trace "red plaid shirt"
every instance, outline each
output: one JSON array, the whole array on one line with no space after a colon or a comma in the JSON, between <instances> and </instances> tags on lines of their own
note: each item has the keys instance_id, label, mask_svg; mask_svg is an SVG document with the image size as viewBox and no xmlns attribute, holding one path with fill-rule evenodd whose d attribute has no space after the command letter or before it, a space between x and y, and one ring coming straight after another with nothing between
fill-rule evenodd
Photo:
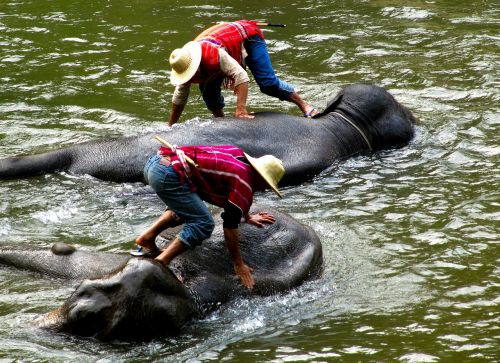
<instances>
[{"instance_id":1,"label":"red plaid shirt","mask_svg":"<svg viewBox=\"0 0 500 363\"><path fill-rule=\"evenodd\" d=\"M204 83L215 78L220 75L224 76L219 63L219 46L213 44L208 42L201 42L202 55L201 62L199 68L195 74L191 79L190 82L195 83Z\"/></svg>"},{"instance_id":2,"label":"red plaid shirt","mask_svg":"<svg viewBox=\"0 0 500 363\"><path fill-rule=\"evenodd\" d=\"M202 57L199 70L191 80L194 83L204 83L208 80L213 79L221 73L219 62L219 55L218 48L223 47L231 57L235 59L240 65L243 65L242 50L243 41L247 38L256 35L258 35L264 38L263 33L257 25L255 21L241 20L231 23L223 23L215 25L205 30L194 39L201 43L202 53ZM225 87L232 88L232 80L226 78L225 83Z\"/></svg>"},{"instance_id":3,"label":"red plaid shirt","mask_svg":"<svg viewBox=\"0 0 500 363\"><path fill-rule=\"evenodd\" d=\"M178 156L170 148L160 147L159 154L170 157L173 168L181 175L181 181L187 177L194 191L204 200L219 207L226 208L228 202L240 209L243 217L247 215L253 200L254 172L252 167L244 161L246 160L242 150L232 145L222 145L218 146L189 146L177 147L198 164L197 168L191 167L190 175L186 177L186 173Z\"/></svg>"},{"instance_id":4,"label":"red plaid shirt","mask_svg":"<svg viewBox=\"0 0 500 363\"><path fill-rule=\"evenodd\" d=\"M206 41L215 45L224 47L228 54L241 64L242 64L242 44L245 39L254 35L258 35L263 39L264 37L262 32L255 21L240 20L234 22L217 24L205 30L196 37L194 41Z\"/></svg>"}]
</instances>

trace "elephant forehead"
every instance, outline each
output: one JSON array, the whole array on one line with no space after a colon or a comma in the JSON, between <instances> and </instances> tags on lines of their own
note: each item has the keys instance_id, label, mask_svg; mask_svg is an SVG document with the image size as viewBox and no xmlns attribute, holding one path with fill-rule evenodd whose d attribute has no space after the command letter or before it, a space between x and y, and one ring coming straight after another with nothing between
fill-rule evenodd
<instances>
[{"instance_id":1,"label":"elephant forehead","mask_svg":"<svg viewBox=\"0 0 500 363\"><path fill-rule=\"evenodd\" d=\"M81 319L86 314L98 314L104 310L112 307L113 303L109 297L105 294L97 290L93 290L91 294L86 294L84 290L79 293L74 295L74 298L67 303L68 319L73 320Z\"/></svg>"},{"instance_id":2,"label":"elephant forehead","mask_svg":"<svg viewBox=\"0 0 500 363\"><path fill-rule=\"evenodd\" d=\"M114 300L120 299L124 300L128 299L134 300L137 296L141 294L154 292L158 294L188 296L179 282L168 269L158 262L142 258L132 258L120 269L111 274L100 278L84 280L78 287L74 294L74 297L83 298L87 296L95 296L104 295L111 298L115 296Z\"/></svg>"}]
</instances>

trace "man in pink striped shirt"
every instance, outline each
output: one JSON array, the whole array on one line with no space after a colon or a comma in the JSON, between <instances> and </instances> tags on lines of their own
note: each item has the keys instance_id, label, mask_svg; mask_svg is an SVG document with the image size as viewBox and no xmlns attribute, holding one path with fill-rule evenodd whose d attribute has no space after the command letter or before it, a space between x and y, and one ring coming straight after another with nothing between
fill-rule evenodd
<instances>
[{"instance_id":1,"label":"man in pink striped shirt","mask_svg":"<svg viewBox=\"0 0 500 363\"><path fill-rule=\"evenodd\" d=\"M251 289L254 285L251 267L245 264L240 253L238 225L243 218L249 223L261 228L266 223L274 223L275 219L271 214L264 212L251 215L249 212L253 199L254 192L270 187L281 197L277 184L285 172L280 160L270 155L254 158L244 153L241 149L231 145L220 146L188 146L169 148L161 147L158 153L149 159L144 170L145 180L165 203L169 207L159 219L136 239L139 249L131 253L136 256L157 256L156 259L168 265L172 259L187 249L193 248L210 236L214 228L214 220L203 200L224 209L222 215L225 240L236 272L244 286ZM159 233L167 228L183 224L182 230L162 252L156 247L155 240Z\"/></svg>"}]
</instances>

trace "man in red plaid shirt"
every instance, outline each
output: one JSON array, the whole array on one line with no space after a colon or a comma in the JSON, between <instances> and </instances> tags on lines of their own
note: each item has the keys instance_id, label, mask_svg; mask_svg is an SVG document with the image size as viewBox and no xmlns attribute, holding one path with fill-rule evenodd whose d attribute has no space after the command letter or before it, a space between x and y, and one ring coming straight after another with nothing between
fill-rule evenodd
<instances>
[{"instance_id":1,"label":"man in red plaid shirt","mask_svg":"<svg viewBox=\"0 0 500 363\"><path fill-rule=\"evenodd\" d=\"M197 36L195 40L172 52L169 61L172 67L171 82L176 87L172 101L172 108L169 120L170 126L177 122L180 117L187 102L191 83L199 84L200 91L208 109L217 117L223 117L224 99L221 93L221 85L234 90L237 100L235 116L243 118L254 118L246 110L249 76L243 67L248 66L252 73L261 91L270 96L295 103L306 117L313 117L318 111L301 98L292 86L281 80L276 76L272 66L263 34L256 21L240 20L229 23L221 23L207 29Z\"/></svg>"},{"instance_id":2,"label":"man in red plaid shirt","mask_svg":"<svg viewBox=\"0 0 500 363\"><path fill-rule=\"evenodd\" d=\"M254 192L270 187L281 197L277 184L285 172L280 160L270 155L254 158L246 154L240 149L231 145L220 146L190 146L167 148L161 147L158 153L149 159L144 170L145 179L169 208L158 220L136 239L139 249L131 254L135 256L157 256L156 259L168 265L172 259L187 249L195 247L211 235L214 228L214 220L203 200L224 209L222 216L225 239L236 273L247 288L253 288L252 268L245 264L240 253L238 225L243 218L249 223L261 228L266 223L274 223L275 219L271 214L264 212L249 214ZM160 252L155 243L156 236L166 229L183 223L183 229L164 250ZM196 166L190 165L187 161L193 162Z\"/></svg>"}]
</instances>

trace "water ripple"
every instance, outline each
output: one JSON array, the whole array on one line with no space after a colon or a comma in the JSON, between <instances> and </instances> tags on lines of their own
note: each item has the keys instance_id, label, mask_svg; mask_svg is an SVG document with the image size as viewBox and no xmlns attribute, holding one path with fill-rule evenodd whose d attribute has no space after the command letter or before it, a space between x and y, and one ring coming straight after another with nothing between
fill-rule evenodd
<instances>
[{"instance_id":1,"label":"water ripple","mask_svg":"<svg viewBox=\"0 0 500 363\"><path fill-rule=\"evenodd\" d=\"M386 7L381 10L382 14L395 18L407 19L414 20L418 20L428 18L436 15L432 12L427 10L409 7L404 7L400 8L394 7Z\"/></svg>"}]
</instances>

